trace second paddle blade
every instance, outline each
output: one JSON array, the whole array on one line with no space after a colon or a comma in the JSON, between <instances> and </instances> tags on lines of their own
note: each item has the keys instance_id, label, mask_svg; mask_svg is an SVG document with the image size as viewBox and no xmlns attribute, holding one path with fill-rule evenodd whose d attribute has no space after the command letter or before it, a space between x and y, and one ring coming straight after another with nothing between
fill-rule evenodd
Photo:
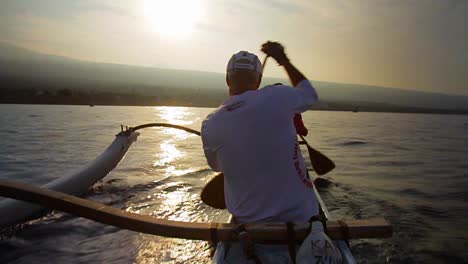
<instances>
[{"instance_id":1,"label":"second paddle blade","mask_svg":"<svg viewBox=\"0 0 468 264\"><path fill-rule=\"evenodd\" d=\"M226 209L225 199L224 192L224 175L221 173L217 175L206 184L201 193L201 200L206 204L214 208L219 209Z\"/></svg>"},{"instance_id":2,"label":"second paddle blade","mask_svg":"<svg viewBox=\"0 0 468 264\"><path fill-rule=\"evenodd\" d=\"M310 159L315 172L319 175L323 175L329 172L335 168L335 166L334 162L320 152L308 146L307 146L309 154Z\"/></svg>"}]
</instances>

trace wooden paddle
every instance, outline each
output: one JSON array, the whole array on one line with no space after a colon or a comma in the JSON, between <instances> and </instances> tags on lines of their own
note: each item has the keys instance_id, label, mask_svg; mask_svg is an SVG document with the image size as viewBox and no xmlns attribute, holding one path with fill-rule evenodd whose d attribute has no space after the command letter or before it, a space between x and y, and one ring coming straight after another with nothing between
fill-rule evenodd
<instances>
[{"instance_id":1,"label":"wooden paddle","mask_svg":"<svg viewBox=\"0 0 468 264\"><path fill-rule=\"evenodd\" d=\"M326 156L317 150L311 147L302 135L300 135L301 138L304 143L307 147L311 163L314 170L318 175L323 175L329 172L335 168L335 163Z\"/></svg>"},{"instance_id":2,"label":"wooden paddle","mask_svg":"<svg viewBox=\"0 0 468 264\"><path fill-rule=\"evenodd\" d=\"M223 172L217 175L206 184L201 193L201 200L206 204L214 208L219 209L226 209L225 199L224 192L224 177ZM317 150L316 150L310 146L303 136L300 136L302 140L307 147L312 166L315 172L319 175L323 175L329 172L335 168L335 163L326 156Z\"/></svg>"},{"instance_id":3,"label":"wooden paddle","mask_svg":"<svg viewBox=\"0 0 468 264\"><path fill-rule=\"evenodd\" d=\"M214 208L219 209L226 209L224 190L224 177L223 173L219 173L206 184L203 189L201 193L201 200L206 204Z\"/></svg>"}]
</instances>

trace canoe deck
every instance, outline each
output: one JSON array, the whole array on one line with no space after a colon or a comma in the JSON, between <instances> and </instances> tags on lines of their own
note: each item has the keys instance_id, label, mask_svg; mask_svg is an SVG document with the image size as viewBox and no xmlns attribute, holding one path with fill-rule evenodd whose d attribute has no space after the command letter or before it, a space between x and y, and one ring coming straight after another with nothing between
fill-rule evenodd
<instances>
[{"instance_id":1,"label":"canoe deck","mask_svg":"<svg viewBox=\"0 0 468 264\"><path fill-rule=\"evenodd\" d=\"M355 264L356 262L351 252L346 240L332 240L341 253L343 260L343 264ZM227 247L227 242L219 242L216 247L215 252L213 258L213 263L218 264L224 263L224 259ZM313 188L318 200L320 208L320 213L324 216L327 221L332 220L331 216L324 203L318 191L314 186ZM231 215L227 222L229 223L233 223L233 219ZM285 247L286 252L288 247Z\"/></svg>"}]
</instances>

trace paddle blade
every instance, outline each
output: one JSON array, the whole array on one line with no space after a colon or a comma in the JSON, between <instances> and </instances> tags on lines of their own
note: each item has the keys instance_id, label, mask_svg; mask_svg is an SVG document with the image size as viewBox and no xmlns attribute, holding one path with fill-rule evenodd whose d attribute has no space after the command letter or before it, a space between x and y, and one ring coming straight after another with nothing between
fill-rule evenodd
<instances>
[{"instance_id":1,"label":"paddle blade","mask_svg":"<svg viewBox=\"0 0 468 264\"><path fill-rule=\"evenodd\" d=\"M329 172L335 168L335 163L326 156L320 152L307 145L310 160L315 172L319 175L323 175Z\"/></svg>"},{"instance_id":2,"label":"paddle blade","mask_svg":"<svg viewBox=\"0 0 468 264\"><path fill-rule=\"evenodd\" d=\"M224 192L224 175L221 173L217 175L206 184L201 193L201 200L206 204L214 208L219 209L226 209L225 199Z\"/></svg>"}]
</instances>

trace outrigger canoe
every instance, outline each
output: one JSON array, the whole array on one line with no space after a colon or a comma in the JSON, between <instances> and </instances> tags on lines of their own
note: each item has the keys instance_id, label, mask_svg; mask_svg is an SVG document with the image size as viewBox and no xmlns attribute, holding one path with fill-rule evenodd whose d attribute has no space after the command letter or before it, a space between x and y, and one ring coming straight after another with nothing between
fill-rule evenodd
<instances>
[{"instance_id":1,"label":"outrigger canoe","mask_svg":"<svg viewBox=\"0 0 468 264\"><path fill-rule=\"evenodd\" d=\"M106 224L138 232L168 237L210 241L217 245L213 261L221 261L227 242L238 241L240 237L238 231L241 226L254 242L269 244L283 244L289 238L288 223L251 223L240 225L233 223L196 223L167 220L128 212L109 206L71 195L59 190L48 189L10 181L0 180L0 195L10 198L23 201L27 205L40 210L45 207L49 209L58 210ZM392 237L392 226L385 219L365 220L332 220L316 189L314 187L321 209L321 213L327 222L326 234L332 239L339 250L345 263L356 263L348 246L347 240L355 238L381 238ZM76 183L81 187L73 190L71 182L65 178L56 182L65 182L73 194L82 192L84 187L97 180L90 174L82 174L91 169L103 172L110 170L117 165L130 145L136 138L136 130L153 126L177 128L199 135L200 133L192 129L175 125L160 123L153 123L139 126L122 131L119 135L126 139L127 144L120 145L120 151L115 151L120 155L110 155L114 158L106 159L107 151L82 171L74 175L88 175L89 179L83 176L84 185ZM298 243L306 238L311 228L311 223L295 223L294 238ZM9 220L10 224L16 224L31 218L31 213L25 218L23 213L18 217L12 217L15 221ZM108 162L101 163L105 170L99 170L99 160ZM0 211L1 215L5 216L5 212ZM13 216L15 211L9 211ZM112 146L110 153L114 152Z\"/></svg>"}]
</instances>

